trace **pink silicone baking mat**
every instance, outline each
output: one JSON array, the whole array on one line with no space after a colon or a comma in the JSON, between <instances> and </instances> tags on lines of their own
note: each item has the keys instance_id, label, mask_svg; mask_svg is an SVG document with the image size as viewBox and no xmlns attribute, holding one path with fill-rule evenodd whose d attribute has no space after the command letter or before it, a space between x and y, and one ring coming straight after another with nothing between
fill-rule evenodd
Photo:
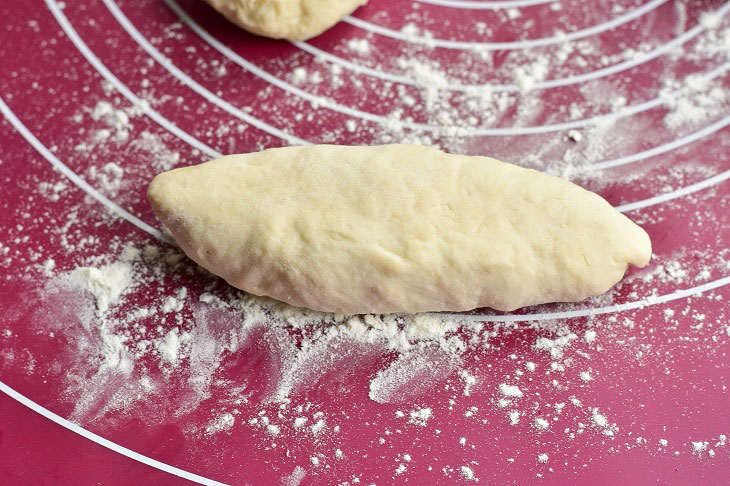
<instances>
[{"instance_id":1,"label":"pink silicone baking mat","mask_svg":"<svg viewBox=\"0 0 730 486\"><path fill-rule=\"evenodd\" d=\"M730 128L730 5L719 1L639 0L372 0L324 34L306 42L275 41L252 36L231 25L200 0L26 0L0 4L0 381L0 484L176 484L188 481L249 485L412 484L728 484L730 471L730 361ZM185 259L165 238L145 198L146 184L157 172L229 154L307 143L376 144L402 141L432 145L454 153L487 155L568 178L600 194L650 233L655 255L646 269L631 269L624 280L605 295L581 303L545 305L504 314L483 309L461 316L379 317L310 316L238 293Z\"/></svg>"}]
</instances>

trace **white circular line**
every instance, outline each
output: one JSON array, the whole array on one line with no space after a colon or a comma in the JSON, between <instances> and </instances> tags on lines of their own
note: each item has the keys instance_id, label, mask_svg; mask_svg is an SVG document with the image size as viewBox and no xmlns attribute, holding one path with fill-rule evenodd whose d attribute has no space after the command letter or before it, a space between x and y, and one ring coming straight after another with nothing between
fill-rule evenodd
<instances>
[{"instance_id":1,"label":"white circular line","mask_svg":"<svg viewBox=\"0 0 730 486\"><path fill-rule=\"evenodd\" d=\"M532 91L544 89L567 86L598 79L624 71L648 62L669 52L707 30L702 24L698 24L677 37L658 47L644 53L640 53L625 61L596 70L567 77L537 82ZM325 60L333 64L337 64L354 72L384 80L407 85L419 86L418 82L410 77L377 70L366 66L362 66L318 48L306 42L292 42L296 47L314 56ZM521 89L515 84L470 84L451 83L442 90L451 91L464 91L481 90L517 92ZM730 2L728 2L715 12L719 16L725 16L730 9Z\"/></svg>"},{"instance_id":2,"label":"white circular line","mask_svg":"<svg viewBox=\"0 0 730 486\"><path fill-rule=\"evenodd\" d=\"M720 129L730 124L730 115L699 131L666 144L638 153L612 160L606 161L586 167L584 170L593 171L626 164L664 153L695 141ZM139 99L104 66L83 41L60 11L52 10L58 21L63 19L62 26L74 44L85 56L90 63L125 95L132 94L132 101ZM707 187L725 179L723 178L714 180L723 174L694 185L641 201L630 203L617 207L618 210L624 212L649 206L687 194ZM191 145L196 146L203 143L188 135L192 141ZM212 155L215 159L222 155L215 151ZM169 122L163 125L166 129L174 124Z\"/></svg>"},{"instance_id":3,"label":"white circular line","mask_svg":"<svg viewBox=\"0 0 730 486\"><path fill-rule=\"evenodd\" d=\"M230 114L245 121L255 127L263 131L281 139L292 145L309 145L310 142L288 133L252 116L217 96L192 79L161 53L145 38L136 29L113 2L108 0L103 0L105 5L130 36L156 61L175 77L198 94L209 101ZM56 0L46 0L47 3L56 3Z\"/></svg>"},{"instance_id":4,"label":"white circular line","mask_svg":"<svg viewBox=\"0 0 730 486\"><path fill-rule=\"evenodd\" d=\"M560 312L518 315L470 315L447 313L439 315L457 316L461 319L480 320L490 322L508 322L532 320L540 320L587 316L639 308L681 298L730 283L730 276L690 289L677 292L656 298L646 299L607 307ZM31 145L53 165L80 188L131 223L159 239L165 240L161 232L143 222L120 207L97 191L56 158L25 126L0 97L0 111ZM712 185L704 181L673 192L675 196L669 197L671 193L628 204L623 206L633 205L637 207L626 211L661 203L668 200L695 192L728 179L723 173L710 178ZM656 200L663 197L662 201ZM724 282L712 287L719 282Z\"/></svg>"},{"instance_id":5,"label":"white circular line","mask_svg":"<svg viewBox=\"0 0 730 486\"><path fill-rule=\"evenodd\" d=\"M666 193L636 202L623 204L615 207L615 209L623 213L632 211L660 204L681 197L700 191L730 179L730 169L714 176L694 184Z\"/></svg>"},{"instance_id":6,"label":"white circular line","mask_svg":"<svg viewBox=\"0 0 730 486\"><path fill-rule=\"evenodd\" d=\"M296 41L291 43L300 49L311 54L317 58L322 58L333 64L338 64L356 73L363 74L383 80L407 85L420 86L418 82L414 79L409 77L378 70L364 66L359 65L313 46L305 42ZM459 85L459 90L468 89L463 85ZM480 85L474 85L474 87L483 87Z\"/></svg>"},{"instance_id":7,"label":"white circular line","mask_svg":"<svg viewBox=\"0 0 730 486\"><path fill-rule=\"evenodd\" d=\"M43 145L33 133L26 127L9 107L0 96L0 112L28 142L37 151L53 166L61 173L90 196L99 202L112 212L116 214L152 236L163 241L168 241L161 232L130 213L115 203L99 192L74 172L54 155L47 147Z\"/></svg>"},{"instance_id":8,"label":"white circular line","mask_svg":"<svg viewBox=\"0 0 730 486\"><path fill-rule=\"evenodd\" d=\"M221 158L223 154L197 139L185 131L153 109L133 92L112 73L99 59L82 39L54 0L47 0L46 3L50 11L65 33L74 45L90 64L127 99L133 104L141 109L144 114L148 116L161 126L182 140L213 158Z\"/></svg>"},{"instance_id":9,"label":"white circular line","mask_svg":"<svg viewBox=\"0 0 730 486\"><path fill-rule=\"evenodd\" d=\"M691 143L730 125L730 115L722 119L689 135L676 139L671 142L661 145L633 154L621 157L616 159L608 160L587 166L582 170L591 171L596 171L636 162L648 158L668 152L672 150ZM88 47L81 51L90 55L86 58L97 68L104 65L92 54ZM75 46L86 46L78 35L72 36L72 41L76 40ZM107 69L100 71L102 75L106 74L113 76ZM71 32L75 32L68 22L64 23ZM127 88L121 93L130 92ZM111 81L117 78L106 78ZM58 12L64 20L63 14ZM120 81L119 85L124 86ZM726 6L730 6L729 2ZM93 63L91 59L95 60Z\"/></svg>"},{"instance_id":10,"label":"white circular line","mask_svg":"<svg viewBox=\"0 0 730 486\"><path fill-rule=\"evenodd\" d=\"M693 142L717 131L730 124L730 115L696 132L673 141L644 151L614 159L601 162L587 166L584 170L589 171L596 171L627 164L665 153L674 149ZM126 96L131 93L132 97L128 98L133 101L138 98L110 72L90 50L66 19L62 12L56 9L52 9L57 20L64 19L62 26L76 46L86 57L89 62L118 89ZM172 132L171 127L176 126L152 110L155 115L167 123L159 123ZM188 135L184 140L196 147L200 145L206 146L193 137ZM212 158L217 158L222 154L210 148Z\"/></svg>"},{"instance_id":11,"label":"white circular line","mask_svg":"<svg viewBox=\"0 0 730 486\"><path fill-rule=\"evenodd\" d=\"M216 39L193 19L173 0L164 1L184 23L208 44L228 59L265 81L287 92L300 97L316 105L347 115L383 125L394 122L387 117L345 106L323 97L317 96L298 88L260 68L242 57ZM625 108L616 113L595 116L590 118L561 123L522 127L465 129L465 136L510 136L543 133L585 127L607 119L617 119L637 114L661 106L664 102L658 97L651 100ZM103 0L105 4L114 6L112 13L133 38L142 37L140 33L112 0ZM399 125L405 128L438 134L445 128L440 126L414 122L398 121ZM722 74L730 67L730 62L705 75L708 81Z\"/></svg>"},{"instance_id":12,"label":"white circular line","mask_svg":"<svg viewBox=\"0 0 730 486\"><path fill-rule=\"evenodd\" d=\"M603 168L614 167L653 156L687 144L712 133L730 124L730 116L729 116L699 131L664 145L635 154L589 166L585 170L599 170ZM692 193L711 186L727 179L727 172L715 176L696 184L647 199L615 207L621 212L625 212L650 206ZM74 34L72 40L77 47L85 47L83 51L94 67L103 66L105 71L112 79L116 79L101 62L88 48L69 23L65 21L65 27ZM118 85L126 88L127 92L132 93L121 82L117 80ZM66 20L62 13L58 11L60 18ZM719 68L715 72L722 72Z\"/></svg>"},{"instance_id":13,"label":"white circular line","mask_svg":"<svg viewBox=\"0 0 730 486\"><path fill-rule=\"evenodd\" d=\"M468 315L452 313L431 313L439 317L450 317L463 320L486 322L517 322L588 317L603 314L621 312L643 308L676 300L689 297L730 284L730 275L701 285L656 297L650 297L637 301L603 307L548 313L537 313L518 315L511 314L503 315Z\"/></svg>"},{"instance_id":14,"label":"white circular line","mask_svg":"<svg viewBox=\"0 0 730 486\"><path fill-rule=\"evenodd\" d=\"M89 195L101 203L109 210L154 237L162 241L169 241L162 233L130 213L100 193L59 160L52 152L37 139L0 97L0 112L32 147L63 175ZM100 445L139 462L168 473L205 485L220 485L224 484L163 463L121 446L89 431L49 411L0 382L0 390L34 411L64 427Z\"/></svg>"},{"instance_id":15,"label":"white circular line","mask_svg":"<svg viewBox=\"0 0 730 486\"><path fill-rule=\"evenodd\" d=\"M628 12L611 20L591 27L560 35L550 37L519 41L501 42L470 42L439 39L408 35L402 32L371 23L355 17L348 16L343 19L345 22L362 29L387 37L416 44L452 49L475 50L501 50L524 49L551 45L579 39L598 34L620 26L634 20L664 4L669 0L652 0L636 9Z\"/></svg>"},{"instance_id":16,"label":"white circular line","mask_svg":"<svg viewBox=\"0 0 730 486\"><path fill-rule=\"evenodd\" d=\"M729 115L691 134L676 139L671 142L649 149L633 154L614 159L588 165L584 170L591 171L597 171L628 164L651 157L662 154L691 143L702 138L718 131L730 125L730 115Z\"/></svg>"},{"instance_id":17,"label":"white circular line","mask_svg":"<svg viewBox=\"0 0 730 486\"><path fill-rule=\"evenodd\" d=\"M594 164L588 166L583 170L590 171L600 170L630 163L664 153L695 141L719 130L730 124L730 115L696 132L663 145L634 154ZM689 193L711 185L706 183L715 178L711 178L701 184L708 184L690 191L692 186L641 201L630 203L617 207L617 209L625 211L649 206L658 203L653 201L661 201L673 199L681 194ZM71 38L75 45L86 55L88 60L103 74L110 76L109 81L116 80L115 86L125 88L122 93L132 93L112 75L88 48L81 38L74 34ZM62 26L70 33L76 34L71 25L66 21ZM56 12L64 20L66 19L61 12ZM99 69L100 66L105 68L103 70Z\"/></svg>"},{"instance_id":18,"label":"white circular line","mask_svg":"<svg viewBox=\"0 0 730 486\"><path fill-rule=\"evenodd\" d=\"M167 473L201 484L211 486L226 486L225 484L214 480L203 477L153 459L120 445L85 429L78 425L56 414L45 408L23 395L4 383L0 381L0 391L33 411L59 425L99 445L131 459Z\"/></svg>"},{"instance_id":19,"label":"white circular line","mask_svg":"<svg viewBox=\"0 0 730 486\"><path fill-rule=\"evenodd\" d=\"M504 9L526 7L553 3L559 0L518 0L496 1L479 2L475 1L443 0L414 0L420 3L452 8L456 8L468 10L495 10Z\"/></svg>"}]
</instances>

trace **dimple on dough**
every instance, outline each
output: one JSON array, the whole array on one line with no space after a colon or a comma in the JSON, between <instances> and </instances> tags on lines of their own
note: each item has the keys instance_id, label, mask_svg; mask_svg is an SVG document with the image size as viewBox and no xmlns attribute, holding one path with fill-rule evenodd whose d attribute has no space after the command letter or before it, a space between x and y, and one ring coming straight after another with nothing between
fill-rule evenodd
<instances>
[{"instance_id":1,"label":"dimple on dough","mask_svg":"<svg viewBox=\"0 0 730 486\"><path fill-rule=\"evenodd\" d=\"M358 7L365 4L368 0L205 0L232 22L252 33L268 37L296 41L304 40L317 36L334 25L343 17L351 13Z\"/></svg>"},{"instance_id":2,"label":"dimple on dough","mask_svg":"<svg viewBox=\"0 0 730 486\"><path fill-rule=\"evenodd\" d=\"M322 145L318 146L278 148L244 155L233 155L196 166L173 170L156 176L147 193L156 213L190 258L242 290L311 309L346 314L439 311L464 311L485 306L504 311L539 303L582 300L605 292L622 278L629 264L645 266L651 257L651 242L646 232L599 196L565 180L486 157L452 155L418 145L392 145L365 147Z\"/></svg>"}]
</instances>

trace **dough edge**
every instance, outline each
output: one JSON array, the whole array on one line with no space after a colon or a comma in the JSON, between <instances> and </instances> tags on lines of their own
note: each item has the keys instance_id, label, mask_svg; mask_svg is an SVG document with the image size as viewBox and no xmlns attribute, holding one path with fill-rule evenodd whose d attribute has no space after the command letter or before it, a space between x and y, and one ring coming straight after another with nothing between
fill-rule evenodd
<instances>
[{"instance_id":1,"label":"dough edge","mask_svg":"<svg viewBox=\"0 0 730 486\"><path fill-rule=\"evenodd\" d=\"M270 274L265 276L266 283L256 282L257 275L240 275L232 274L225 264L212 262L194 240L201 238L186 233L185 225L179 223L162 201L164 197L160 193L170 175L180 171L194 170L207 164L178 169L158 175L150 185L148 195L156 212L162 221L168 226L185 253L195 261L215 274L220 275L232 285L253 294L268 296L301 307L306 307L321 311L351 314L403 312L412 313L430 311L467 311L479 307L489 307L502 311L511 311L525 306L555 301L557 300L529 299L517 304L480 302L477 306L470 304L453 302L449 306L437 305L430 307L426 302L415 305L392 305L392 300L386 307L363 306L363 302L342 303L336 306L327 305L327 296L308 296L295 288L302 286L302 281L289 274L283 269L271 265L267 267ZM608 290L621 279L630 263L643 268L647 264L651 256L651 242L645 231L612 208L599 196L560 179L484 157L467 157L493 161L511 167L511 170L527 171L534 177L557 179L578 189L591 197L600 199L600 203L616 213L615 217L632 232L635 240L632 257L624 257L625 262L620 262L611 270L615 276L595 279L593 288L579 289L577 294L568 296L563 302L573 302L601 294ZM318 150L316 146L276 149L250 154L229 156L209 162L209 164L225 161L232 163L239 159L255 156L277 153L277 156L287 150ZM362 150L377 150L386 147L409 147L407 146L382 146L380 147L358 147ZM348 150L350 147L334 146L318 146L326 147L330 150ZM278 289L273 292L265 285L276 285ZM439 152L444 157L465 157L446 154ZM254 266L258 264L253 258L249 263ZM418 150L426 149L421 146Z\"/></svg>"},{"instance_id":2,"label":"dough edge","mask_svg":"<svg viewBox=\"0 0 730 486\"><path fill-rule=\"evenodd\" d=\"M304 41L319 35L333 26L345 16L350 14L359 7L366 4L368 0L210 0L204 0L233 23L247 31L257 35L277 39L286 39L292 41ZM292 16L286 16L276 11L283 12L297 12ZM267 4L264 9L261 4Z\"/></svg>"}]
</instances>

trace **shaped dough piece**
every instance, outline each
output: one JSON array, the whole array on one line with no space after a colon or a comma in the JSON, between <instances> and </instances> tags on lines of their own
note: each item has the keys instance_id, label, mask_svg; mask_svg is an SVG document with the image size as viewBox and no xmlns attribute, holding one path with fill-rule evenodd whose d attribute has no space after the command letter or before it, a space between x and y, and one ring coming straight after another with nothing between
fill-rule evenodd
<instances>
[{"instance_id":1,"label":"shaped dough piece","mask_svg":"<svg viewBox=\"0 0 730 486\"><path fill-rule=\"evenodd\" d=\"M419 145L360 147L322 145L273 149L251 154L229 156L203 164L162 173L153 180L147 194L157 214L189 257L242 290L315 310L345 314L468 310L484 306L506 311L529 305L557 301L576 301L603 293L623 277L629 263L643 267L651 257L651 242L646 232L595 194L565 180L484 157L451 155Z\"/></svg>"},{"instance_id":2,"label":"shaped dough piece","mask_svg":"<svg viewBox=\"0 0 730 486\"><path fill-rule=\"evenodd\" d=\"M229 20L248 31L258 35L279 39L286 39L294 41L304 40L317 36L334 25L343 17L351 13L358 7L365 4L368 0L205 0L212 6L221 13Z\"/></svg>"}]
</instances>

